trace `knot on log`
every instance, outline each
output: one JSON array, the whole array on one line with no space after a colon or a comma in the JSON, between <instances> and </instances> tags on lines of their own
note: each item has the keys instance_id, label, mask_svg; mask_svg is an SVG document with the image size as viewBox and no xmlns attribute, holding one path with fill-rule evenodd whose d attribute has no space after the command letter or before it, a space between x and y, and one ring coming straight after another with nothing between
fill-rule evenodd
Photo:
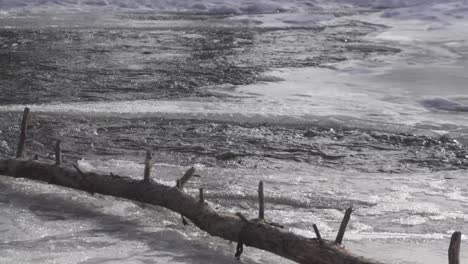
<instances>
[{"instance_id":1,"label":"knot on log","mask_svg":"<svg viewBox=\"0 0 468 264\"><path fill-rule=\"evenodd\" d=\"M61 148L61 142L59 139L56 143L55 148L55 158L56 162L55 165L60 166L62 165L62 161Z\"/></svg>"}]
</instances>

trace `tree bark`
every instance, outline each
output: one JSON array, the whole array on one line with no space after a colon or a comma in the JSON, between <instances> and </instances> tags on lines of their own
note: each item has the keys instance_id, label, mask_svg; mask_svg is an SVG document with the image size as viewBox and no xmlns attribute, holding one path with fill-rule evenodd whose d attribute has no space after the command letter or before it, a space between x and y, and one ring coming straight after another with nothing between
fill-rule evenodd
<instances>
[{"instance_id":1,"label":"tree bark","mask_svg":"<svg viewBox=\"0 0 468 264\"><path fill-rule=\"evenodd\" d=\"M339 246L332 241L322 240L322 242L315 238L308 238L271 225L261 220L253 220L246 222L234 215L217 212L206 203L203 203L176 187L170 187L154 182L140 181L125 177L92 173L84 173L74 169L57 166L53 164L43 162L19 160L0 160L0 175L4 175L19 178L26 178L84 191L119 197L164 207L181 214L192 221L196 226L210 234L227 240L237 242L241 240L244 245L259 248L299 263L306 264L379 264L380 262L356 256Z\"/></svg>"}]
</instances>

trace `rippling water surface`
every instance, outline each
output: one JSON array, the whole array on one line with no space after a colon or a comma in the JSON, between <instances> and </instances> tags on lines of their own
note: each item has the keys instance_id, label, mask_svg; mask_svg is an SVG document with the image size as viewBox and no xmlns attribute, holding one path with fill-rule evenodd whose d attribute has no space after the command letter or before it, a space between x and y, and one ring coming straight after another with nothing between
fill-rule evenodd
<instances>
[{"instance_id":1,"label":"rippling water surface","mask_svg":"<svg viewBox=\"0 0 468 264\"><path fill-rule=\"evenodd\" d=\"M296 2L266 1L257 3L205 1L195 5L189 1L148 1L119 1L57 1L39 5L34 1L0 1L0 154L4 159L14 155L22 109L28 105L33 111L27 150L29 156L36 154L42 159L52 159L55 140L63 141L64 161L68 166L76 162L84 170L141 178L145 149L153 149L156 159L154 179L170 185L191 166L195 166L202 177L190 183L188 191L196 195L200 185L206 190L206 199L219 210L256 217L256 184L265 181L268 219L285 225L294 232L313 237L312 224L316 223L324 237L333 239L345 209L353 205L356 210L345 238L345 245L356 253L391 263L445 263L449 237L454 230L465 232L468 219L468 190L466 183L468 128L467 60L466 3L461 0L440 4L435 1L379 1ZM178 216L164 209L22 180L0 178L0 263L238 263L233 257L235 245L210 237L192 226L184 228ZM284 259L248 247L242 263L286 263Z\"/></svg>"}]
</instances>

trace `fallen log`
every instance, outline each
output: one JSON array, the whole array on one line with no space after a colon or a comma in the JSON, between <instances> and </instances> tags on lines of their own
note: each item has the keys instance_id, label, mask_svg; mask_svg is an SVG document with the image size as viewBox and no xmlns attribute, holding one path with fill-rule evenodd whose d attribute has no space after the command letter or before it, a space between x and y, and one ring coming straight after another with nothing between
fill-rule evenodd
<instances>
[{"instance_id":1,"label":"fallen log","mask_svg":"<svg viewBox=\"0 0 468 264\"><path fill-rule=\"evenodd\" d=\"M177 180L175 187L166 186L151 180L152 153L147 151L145 163L144 178L140 181L125 177L116 176L111 173L107 175L94 173L85 173L75 164L73 169L61 167L62 159L60 141L56 142L55 153L56 159L55 164L38 161L38 156L28 161L17 159L23 157L27 133L27 124L29 120L29 108L25 108L22 122L16 159L0 160L0 175L35 180L83 191L93 194L98 193L132 200L164 207L181 214L184 225L187 225L184 216L191 220L196 226L210 234L231 241L238 242L235 257L239 259L243 251L243 245L259 248L299 263L306 264L379 264L380 262L353 255L341 246L342 241L353 209L349 208L346 212L339 229L335 242L324 240L321 236L316 224L312 224L317 238L308 238L284 230L282 225L264 220L264 203L263 182L259 182L259 218L250 221L240 213L236 213L237 219L234 215L217 212L204 201L203 188L199 188L199 201L183 192L183 187L191 177L198 177L193 167L186 172L183 177ZM461 233L454 231L449 248L449 264L459 264L460 252Z\"/></svg>"},{"instance_id":2,"label":"fallen log","mask_svg":"<svg viewBox=\"0 0 468 264\"><path fill-rule=\"evenodd\" d=\"M180 188L166 186L153 181L141 181L121 176L92 173L87 173L74 169L62 167L49 162L29 160L10 159L12 160L0 160L0 174L17 178L24 178L53 184L78 190L123 198L164 207L180 214L189 219L199 228L212 235L231 241L237 242L241 241L244 245L262 249L299 263L308 264L378 264L379 262L354 255L332 241L301 236L269 224L261 219L251 220L242 220L234 215L217 212L206 203L199 200L184 192Z\"/></svg>"}]
</instances>

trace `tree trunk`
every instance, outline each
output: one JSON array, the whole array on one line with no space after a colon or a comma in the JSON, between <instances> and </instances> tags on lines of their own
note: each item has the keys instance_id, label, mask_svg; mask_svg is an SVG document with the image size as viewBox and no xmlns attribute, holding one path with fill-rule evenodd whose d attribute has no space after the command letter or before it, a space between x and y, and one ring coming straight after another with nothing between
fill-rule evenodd
<instances>
[{"instance_id":1,"label":"tree trunk","mask_svg":"<svg viewBox=\"0 0 468 264\"><path fill-rule=\"evenodd\" d=\"M304 237L282 229L261 220L253 220L246 222L234 215L217 212L207 204L196 199L178 188L167 186L150 181L140 181L125 177L92 173L86 173L76 170L38 161L10 160L0 160L0 174L18 178L25 178L89 192L119 197L164 207L181 214L192 221L196 226L212 235L231 241L265 250L296 262L306 264L378 264L379 262L355 256L333 242Z\"/></svg>"}]
</instances>

